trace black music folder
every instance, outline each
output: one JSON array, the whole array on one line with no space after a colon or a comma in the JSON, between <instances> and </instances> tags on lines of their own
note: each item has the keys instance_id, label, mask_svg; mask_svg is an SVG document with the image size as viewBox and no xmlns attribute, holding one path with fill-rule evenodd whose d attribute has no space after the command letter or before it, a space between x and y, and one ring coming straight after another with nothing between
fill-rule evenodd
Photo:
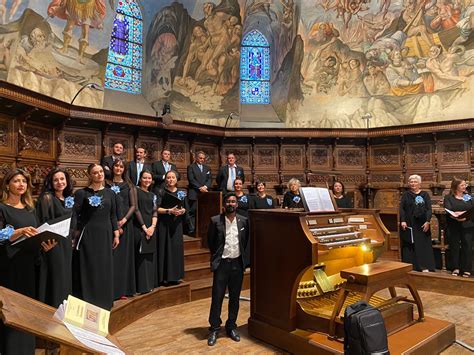
<instances>
[{"instance_id":1,"label":"black music folder","mask_svg":"<svg viewBox=\"0 0 474 355\"><path fill-rule=\"evenodd\" d=\"M171 209L175 207L182 208L184 202L174 195L170 193L165 190L163 194L161 202L160 207L166 209Z\"/></svg>"},{"instance_id":2,"label":"black music folder","mask_svg":"<svg viewBox=\"0 0 474 355\"><path fill-rule=\"evenodd\" d=\"M458 212L460 211L455 212L445 208L445 210L449 216L450 215L454 217L454 218L463 219L465 218L468 221L474 221L474 208L464 211L461 213Z\"/></svg>"}]
</instances>

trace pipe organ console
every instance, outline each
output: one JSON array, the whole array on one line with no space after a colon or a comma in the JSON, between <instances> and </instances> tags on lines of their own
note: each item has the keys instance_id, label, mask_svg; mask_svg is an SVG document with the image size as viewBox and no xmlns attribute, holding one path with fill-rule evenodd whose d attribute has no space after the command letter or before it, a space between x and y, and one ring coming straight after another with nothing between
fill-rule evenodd
<instances>
[{"instance_id":1,"label":"pipe organ console","mask_svg":"<svg viewBox=\"0 0 474 355\"><path fill-rule=\"evenodd\" d=\"M343 314L345 306L366 298L369 303L381 310L388 332L392 333L416 323L413 313L413 304L417 305L420 320L424 317L421 302L415 290L406 281L414 300L397 295L392 281L399 284L407 280L411 265L395 262L381 262L373 264L384 249L389 233L380 218L377 210L365 209L354 209L331 213L315 213L276 209L272 210L251 210L249 214L251 231L250 236L252 264L251 277L251 316L249 320L249 334L292 352L339 353L335 351L321 351L332 347L331 342L339 344L333 348L343 347L335 339L343 337ZM373 294L386 286L390 292L390 297L386 298ZM322 333L327 344L321 345L311 337Z\"/></svg>"}]
</instances>

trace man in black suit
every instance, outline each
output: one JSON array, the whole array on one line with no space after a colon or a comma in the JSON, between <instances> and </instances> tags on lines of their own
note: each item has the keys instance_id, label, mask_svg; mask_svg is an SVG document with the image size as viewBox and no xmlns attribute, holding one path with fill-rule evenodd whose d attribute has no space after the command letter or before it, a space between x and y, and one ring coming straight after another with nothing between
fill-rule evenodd
<instances>
[{"instance_id":1,"label":"man in black suit","mask_svg":"<svg viewBox=\"0 0 474 355\"><path fill-rule=\"evenodd\" d=\"M124 149L123 143L117 142L113 145L112 154L113 155L102 157L100 164L103 167L105 176L106 179L111 180L113 177L112 167L114 162L118 159L122 159L122 156Z\"/></svg>"},{"instance_id":2,"label":"man in black suit","mask_svg":"<svg viewBox=\"0 0 474 355\"><path fill-rule=\"evenodd\" d=\"M172 170L176 172L177 178L179 182L180 176L177 169L176 165L170 162L171 152L167 149L163 149L161 153L161 160L152 163L151 169L154 182L153 191L156 194L162 189L165 183L165 175L168 171Z\"/></svg>"},{"instance_id":3,"label":"man in black suit","mask_svg":"<svg viewBox=\"0 0 474 355\"><path fill-rule=\"evenodd\" d=\"M212 217L208 232L208 244L211 254L211 269L213 273L212 300L209 318L210 328L210 333L208 337L208 345L211 346L215 345L222 321L220 316L224 296L227 287L229 292L228 317L225 326L227 334L231 339L237 342L241 340L238 332L236 323L239 307L239 301L243 278L244 270L244 263L243 256L249 237L248 221L245 217L236 214L237 204L237 198L234 192L230 192L225 195L224 200L224 213Z\"/></svg>"},{"instance_id":4,"label":"man in black suit","mask_svg":"<svg viewBox=\"0 0 474 355\"><path fill-rule=\"evenodd\" d=\"M187 167L187 173L189 185L188 186L188 200L189 204L188 211L188 234L191 235L195 233L196 220L195 220L198 196L209 191L212 185L212 177L210 167L204 164L206 156L202 150L196 153L196 161Z\"/></svg>"},{"instance_id":5,"label":"man in black suit","mask_svg":"<svg viewBox=\"0 0 474 355\"><path fill-rule=\"evenodd\" d=\"M236 177L240 177L242 180L242 182L245 182L245 177L243 168L238 166L235 164L236 160L234 153L227 153L227 164L221 167L216 179L217 184L219 188L224 194L229 191L234 191L234 181Z\"/></svg>"},{"instance_id":6,"label":"man in black suit","mask_svg":"<svg viewBox=\"0 0 474 355\"><path fill-rule=\"evenodd\" d=\"M146 153L147 155L146 149L142 147L137 147L135 150L135 157L136 157L135 161L129 163L127 171L128 176L133 184L139 185L139 180L141 172L145 170L151 171L151 167L149 163L145 163Z\"/></svg>"}]
</instances>

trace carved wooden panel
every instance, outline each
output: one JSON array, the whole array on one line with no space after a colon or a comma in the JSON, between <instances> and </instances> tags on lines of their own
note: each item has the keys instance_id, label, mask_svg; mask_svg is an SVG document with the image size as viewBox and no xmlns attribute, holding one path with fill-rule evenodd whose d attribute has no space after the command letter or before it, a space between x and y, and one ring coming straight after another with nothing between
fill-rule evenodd
<instances>
[{"instance_id":1,"label":"carved wooden panel","mask_svg":"<svg viewBox=\"0 0 474 355\"><path fill-rule=\"evenodd\" d=\"M199 151L203 151L206 155L206 157L205 164L209 165L213 171L215 175L220 165L219 148L215 145L200 143L196 143L195 146L194 153L196 153Z\"/></svg>"},{"instance_id":2,"label":"carved wooden panel","mask_svg":"<svg viewBox=\"0 0 474 355\"><path fill-rule=\"evenodd\" d=\"M436 181L436 175L434 171L426 171L414 170L410 170L406 172L404 182L407 185L409 176L413 175L415 174L420 176L422 180L422 187L424 188L428 188L430 183L432 183Z\"/></svg>"},{"instance_id":3,"label":"carved wooden panel","mask_svg":"<svg viewBox=\"0 0 474 355\"><path fill-rule=\"evenodd\" d=\"M385 145L381 146L370 146L370 164L371 168L391 168L389 169L397 168L401 168L400 146Z\"/></svg>"},{"instance_id":4,"label":"carved wooden panel","mask_svg":"<svg viewBox=\"0 0 474 355\"><path fill-rule=\"evenodd\" d=\"M446 185L447 188L450 188L450 182L452 181L453 177L459 178L468 181L470 181L470 174L468 170L459 170L457 171L444 171L440 173L440 182Z\"/></svg>"},{"instance_id":5,"label":"carved wooden panel","mask_svg":"<svg viewBox=\"0 0 474 355\"><path fill-rule=\"evenodd\" d=\"M400 194L398 190L380 190L376 192L373 203L374 205L373 207L377 209L398 209L399 207L399 202Z\"/></svg>"},{"instance_id":6,"label":"carved wooden panel","mask_svg":"<svg viewBox=\"0 0 474 355\"><path fill-rule=\"evenodd\" d=\"M61 141L62 151L59 160L64 161L91 163L99 162L101 155L101 134L99 131L82 129L67 128L62 131L60 141Z\"/></svg>"},{"instance_id":7,"label":"carved wooden panel","mask_svg":"<svg viewBox=\"0 0 474 355\"><path fill-rule=\"evenodd\" d=\"M56 160L56 141L54 128L48 127L44 127L40 125L29 123L24 124L26 125L20 125L20 128L18 132L18 153L23 157L37 158L41 159Z\"/></svg>"},{"instance_id":8,"label":"carved wooden panel","mask_svg":"<svg viewBox=\"0 0 474 355\"><path fill-rule=\"evenodd\" d=\"M106 134L104 139L105 155L111 155L113 152L113 146L117 143L121 143L124 147L123 159L130 161L134 160L133 135L127 134L123 134L112 132Z\"/></svg>"},{"instance_id":9,"label":"carved wooden panel","mask_svg":"<svg viewBox=\"0 0 474 355\"><path fill-rule=\"evenodd\" d=\"M251 145L233 145L229 146L225 145L223 150L224 154L221 161L225 162L227 154L232 153L236 156L236 164L242 167L246 170L251 168L252 161L251 160Z\"/></svg>"},{"instance_id":10,"label":"carved wooden panel","mask_svg":"<svg viewBox=\"0 0 474 355\"><path fill-rule=\"evenodd\" d=\"M439 143L439 149L438 160L440 166L452 166L469 165L469 142L465 141L443 141Z\"/></svg>"},{"instance_id":11,"label":"carved wooden panel","mask_svg":"<svg viewBox=\"0 0 474 355\"><path fill-rule=\"evenodd\" d=\"M12 161L10 162L1 162L0 165L0 178L4 178L3 177L7 172L13 168L14 164L14 162Z\"/></svg>"},{"instance_id":12,"label":"carved wooden panel","mask_svg":"<svg viewBox=\"0 0 474 355\"><path fill-rule=\"evenodd\" d=\"M337 175L337 180L342 182L346 187L350 185L359 186L366 183L367 179L365 174L351 174L347 173L349 174L345 174L338 176Z\"/></svg>"},{"instance_id":13,"label":"carved wooden panel","mask_svg":"<svg viewBox=\"0 0 474 355\"><path fill-rule=\"evenodd\" d=\"M306 181L305 176L303 173L299 172L295 172L294 174L286 173L281 175L282 183L282 184L286 184L288 183L290 179L294 178L298 179L303 186L306 185Z\"/></svg>"},{"instance_id":14,"label":"carved wooden panel","mask_svg":"<svg viewBox=\"0 0 474 355\"><path fill-rule=\"evenodd\" d=\"M64 169L70 174L71 178L74 182L75 189L76 188L81 188L87 186L88 186L88 182L87 165L89 164L73 164L70 163L66 164L61 164L60 167Z\"/></svg>"},{"instance_id":15,"label":"carved wooden panel","mask_svg":"<svg viewBox=\"0 0 474 355\"><path fill-rule=\"evenodd\" d=\"M255 147L255 160L256 158L255 166L255 170L259 170L274 169L276 172L278 169L279 160L278 155L278 150L277 146L271 146L269 145L267 146L260 145Z\"/></svg>"},{"instance_id":16,"label":"carved wooden panel","mask_svg":"<svg viewBox=\"0 0 474 355\"><path fill-rule=\"evenodd\" d=\"M274 185L278 185L280 183L278 174L262 173L256 173L255 176L255 181L262 181L266 183L267 187L267 188L271 188L273 184Z\"/></svg>"},{"instance_id":17,"label":"carved wooden panel","mask_svg":"<svg viewBox=\"0 0 474 355\"><path fill-rule=\"evenodd\" d=\"M365 169L366 166L365 147L336 147L336 165L335 163L336 168L343 170L349 169L353 170L354 168Z\"/></svg>"},{"instance_id":18,"label":"carved wooden panel","mask_svg":"<svg viewBox=\"0 0 474 355\"><path fill-rule=\"evenodd\" d=\"M332 179L330 176L326 175L321 175L314 173L310 174L308 174L309 186L326 187L330 185Z\"/></svg>"},{"instance_id":19,"label":"carved wooden panel","mask_svg":"<svg viewBox=\"0 0 474 355\"><path fill-rule=\"evenodd\" d=\"M161 159L162 141L155 137L148 136L144 136L140 135L137 140L137 146L140 146L146 149L147 155L146 161L151 163ZM135 154L132 148L132 155L131 159L134 160L135 158Z\"/></svg>"},{"instance_id":20,"label":"carved wooden panel","mask_svg":"<svg viewBox=\"0 0 474 355\"><path fill-rule=\"evenodd\" d=\"M391 187L397 187L403 184L403 175L399 172L388 172L384 173L371 173L370 177L370 181L373 187L379 187L381 186L384 187L390 186Z\"/></svg>"},{"instance_id":21,"label":"carved wooden panel","mask_svg":"<svg viewBox=\"0 0 474 355\"><path fill-rule=\"evenodd\" d=\"M434 162L434 158L433 154L434 152L434 148L433 144L429 143L425 144L415 144L407 144L407 148L406 165L409 167L433 167Z\"/></svg>"},{"instance_id":22,"label":"carved wooden panel","mask_svg":"<svg viewBox=\"0 0 474 355\"><path fill-rule=\"evenodd\" d=\"M309 149L309 170L324 170L331 169L332 163L332 151L331 147L323 146L311 146Z\"/></svg>"},{"instance_id":23,"label":"carved wooden panel","mask_svg":"<svg viewBox=\"0 0 474 355\"><path fill-rule=\"evenodd\" d=\"M304 153L304 146L290 145L284 146L283 145L281 149L281 170L295 170L304 171L305 161L304 163L305 158Z\"/></svg>"},{"instance_id":24,"label":"carved wooden panel","mask_svg":"<svg viewBox=\"0 0 474 355\"><path fill-rule=\"evenodd\" d=\"M184 141L170 140L167 144L170 150L171 154L171 160L177 167L182 169L186 169L189 164L189 147L188 142Z\"/></svg>"},{"instance_id":25,"label":"carved wooden panel","mask_svg":"<svg viewBox=\"0 0 474 355\"><path fill-rule=\"evenodd\" d=\"M15 143L15 137L16 135L14 129L14 120L8 118L0 117L0 154L11 155L15 154L16 150Z\"/></svg>"}]
</instances>

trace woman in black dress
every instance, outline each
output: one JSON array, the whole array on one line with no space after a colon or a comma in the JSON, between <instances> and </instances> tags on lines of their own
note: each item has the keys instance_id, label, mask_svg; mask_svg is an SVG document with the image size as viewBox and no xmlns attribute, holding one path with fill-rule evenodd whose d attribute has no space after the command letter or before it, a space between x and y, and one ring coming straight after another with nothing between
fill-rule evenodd
<instances>
[{"instance_id":1,"label":"woman in black dress","mask_svg":"<svg viewBox=\"0 0 474 355\"><path fill-rule=\"evenodd\" d=\"M126 299L126 296L133 296L136 292L135 265L135 255L132 217L135 211L137 202L136 189L127 176L125 164L122 159L116 159L111 168L112 177L110 181L107 181L107 186L116 194L117 200L117 220L120 236L120 244L113 252L114 278L114 299Z\"/></svg>"},{"instance_id":2,"label":"woman in black dress","mask_svg":"<svg viewBox=\"0 0 474 355\"><path fill-rule=\"evenodd\" d=\"M112 308L114 298L113 279L113 251L120 243L116 212L116 196L113 191L104 187L104 172L102 166L98 164L92 164L88 166L89 186L76 192L75 197L74 213L76 217L76 229L74 243L76 250L73 256L75 278L78 288L74 293L80 298L88 302L108 310Z\"/></svg>"},{"instance_id":3,"label":"woman in black dress","mask_svg":"<svg viewBox=\"0 0 474 355\"><path fill-rule=\"evenodd\" d=\"M36 270L35 265L40 252L30 252L10 244L21 237L34 237L37 233L37 223L31 195L31 178L28 173L20 169L15 169L5 174L1 190L0 211L0 285L32 298L36 298ZM5 326L0 321L0 354L35 354L35 336ZM50 251L57 243L53 241L48 241L41 244L44 251Z\"/></svg>"},{"instance_id":4,"label":"woman in black dress","mask_svg":"<svg viewBox=\"0 0 474 355\"><path fill-rule=\"evenodd\" d=\"M406 238L401 238L402 261L413 264L414 270L426 272L435 270L435 263L431 240L430 226L430 222L432 214L430 197L428 193L420 190L421 184L421 177L418 175L411 175L408 179L409 190L404 192L401 198L400 205L400 214L401 228ZM411 239L413 234L413 244Z\"/></svg>"},{"instance_id":5,"label":"woman in black dress","mask_svg":"<svg viewBox=\"0 0 474 355\"><path fill-rule=\"evenodd\" d=\"M474 236L474 222L463 218L456 218L461 212L474 208L474 201L471 196L466 191L467 185L465 181L458 178L453 178L451 185L451 190L449 194L444 197L444 207L449 210L454 212L454 216L447 212L447 238L449 246L450 256L450 262L452 270L452 275L456 276L461 275L467 278L471 276L472 264L472 240Z\"/></svg>"},{"instance_id":6,"label":"woman in black dress","mask_svg":"<svg viewBox=\"0 0 474 355\"><path fill-rule=\"evenodd\" d=\"M283 208L304 208L302 200L299 191L301 184L299 180L295 178L292 178L288 183L288 190L284 195L283 204Z\"/></svg>"},{"instance_id":7,"label":"woman in black dress","mask_svg":"<svg viewBox=\"0 0 474 355\"><path fill-rule=\"evenodd\" d=\"M157 247L156 236L157 215L156 204L157 200L156 195L149 191L153 180L152 172L145 170L141 172L139 179L139 184L137 192L137 208L135 212L134 235L135 235L136 265L137 293L143 293L150 292L153 288L155 284L156 274L157 269L156 262Z\"/></svg>"},{"instance_id":8,"label":"woman in black dress","mask_svg":"<svg viewBox=\"0 0 474 355\"><path fill-rule=\"evenodd\" d=\"M335 198L336 202L338 208L353 208L353 204L351 200L345 193L345 188L342 182L336 181L333 185L331 190Z\"/></svg>"},{"instance_id":9,"label":"woman in black dress","mask_svg":"<svg viewBox=\"0 0 474 355\"><path fill-rule=\"evenodd\" d=\"M267 195L265 190L266 188L266 183L262 181L256 181L255 183L255 187L257 191L257 194L250 199L249 208L250 209L272 209L276 207L274 199L271 196Z\"/></svg>"},{"instance_id":10,"label":"woman in black dress","mask_svg":"<svg viewBox=\"0 0 474 355\"><path fill-rule=\"evenodd\" d=\"M58 246L49 252L42 254L39 281L39 300L54 307L58 307L67 297L72 291L72 241L70 235L67 239L61 240ZM59 168L55 168L49 172L44 181L44 185L36 204L36 213L39 225L64 216L71 217L74 204L73 189L73 185L69 173Z\"/></svg>"},{"instance_id":11,"label":"woman in black dress","mask_svg":"<svg viewBox=\"0 0 474 355\"><path fill-rule=\"evenodd\" d=\"M243 182L241 178L240 177L236 177L234 181L234 189L237 199L238 205L237 209L237 213L243 216L248 217L249 199L249 198L248 194L245 194L243 190Z\"/></svg>"},{"instance_id":12,"label":"woman in black dress","mask_svg":"<svg viewBox=\"0 0 474 355\"><path fill-rule=\"evenodd\" d=\"M165 176L165 186L158 196L157 204L159 217L158 234L158 279L160 283L166 284L177 284L184 276L184 261L183 230L182 223L186 210L184 207L186 193L177 189L177 177L175 171L168 171ZM183 203L178 203L174 206L169 206L163 205L165 194L170 194L179 199Z\"/></svg>"}]
</instances>

